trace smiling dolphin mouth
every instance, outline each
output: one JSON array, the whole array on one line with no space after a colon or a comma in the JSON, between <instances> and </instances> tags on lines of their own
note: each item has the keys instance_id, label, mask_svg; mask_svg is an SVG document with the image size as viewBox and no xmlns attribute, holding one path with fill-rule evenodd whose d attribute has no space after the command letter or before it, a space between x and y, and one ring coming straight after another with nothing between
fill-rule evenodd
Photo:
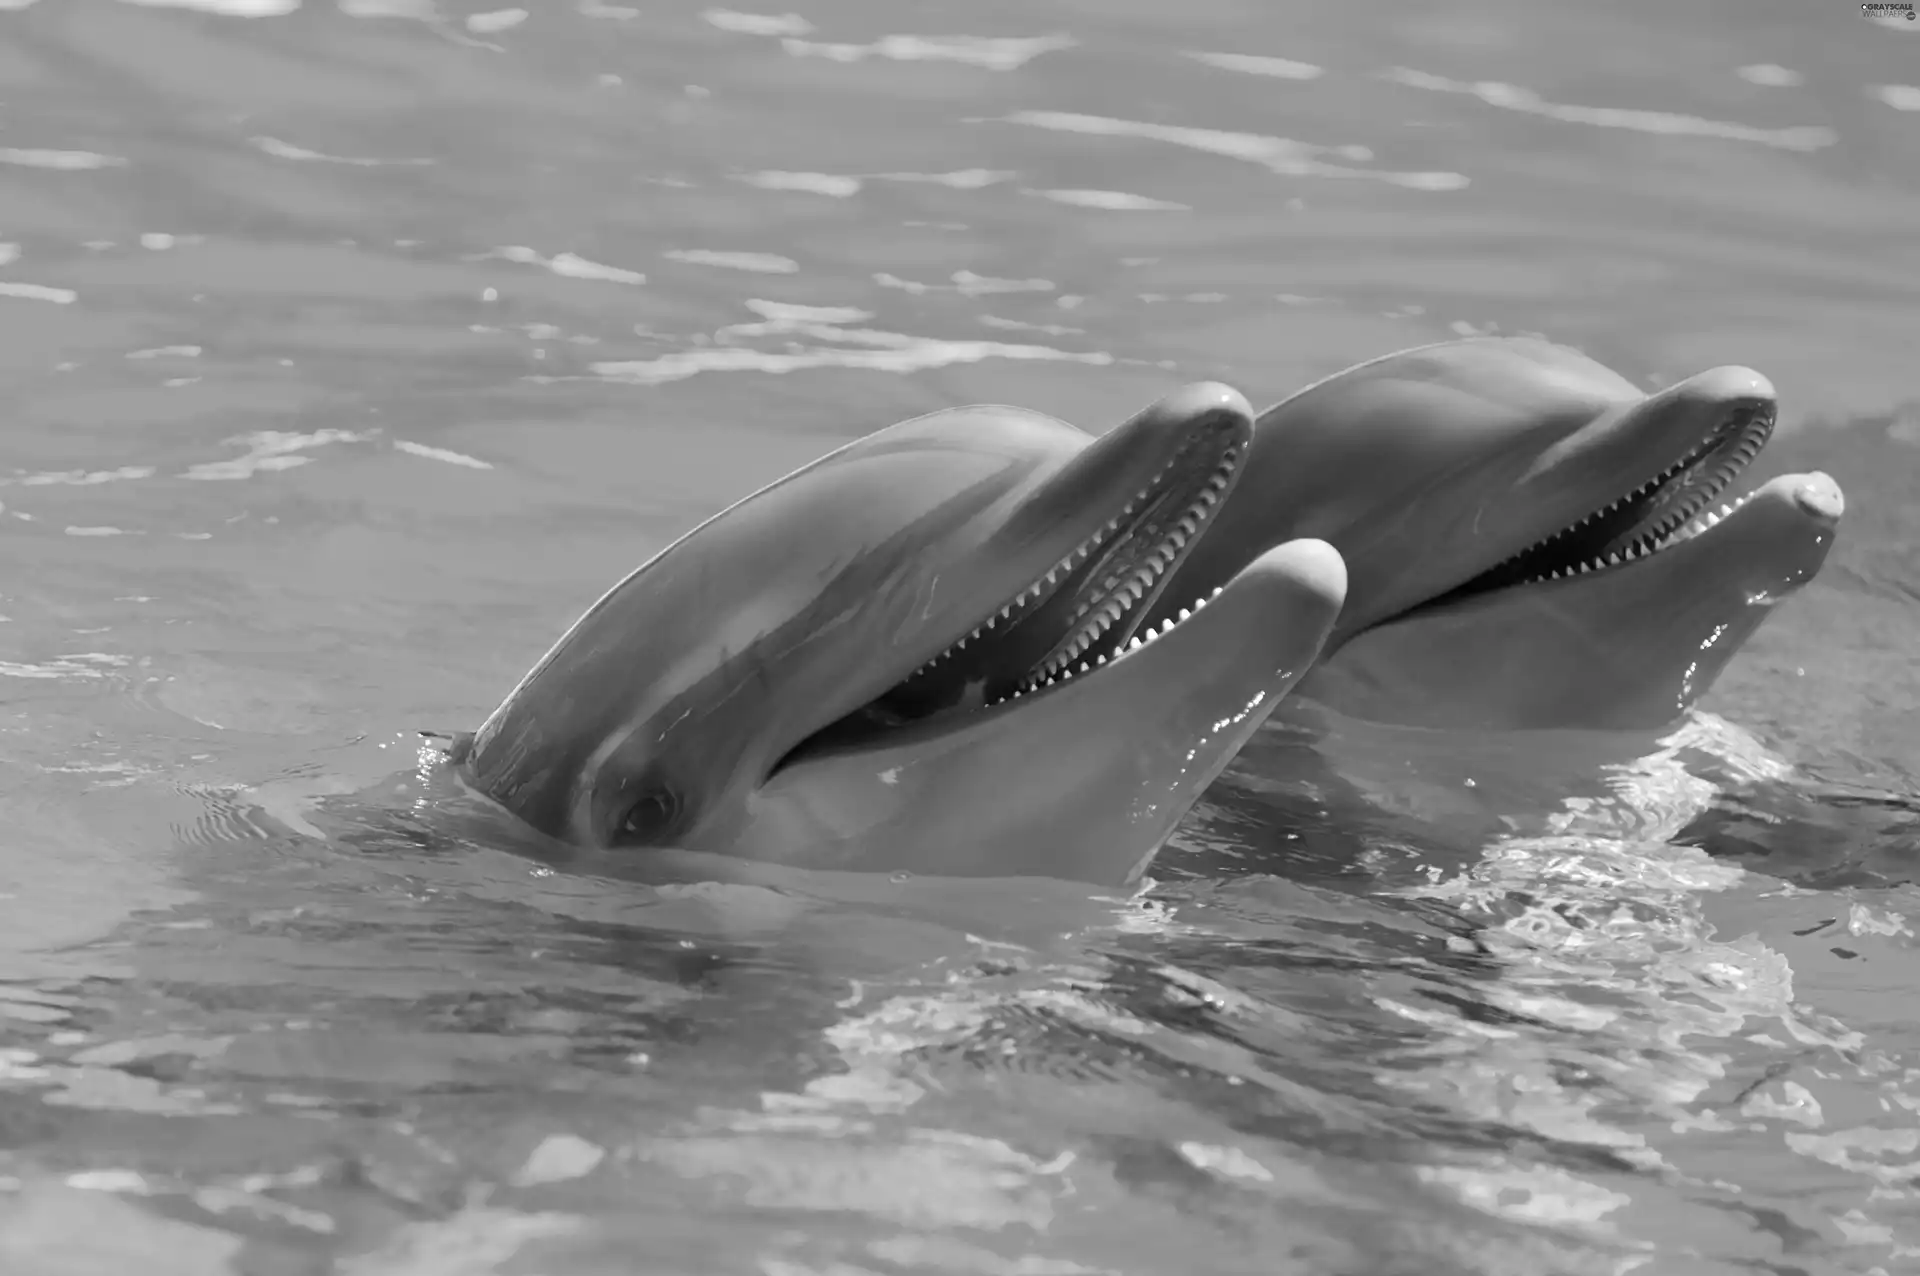
<instances>
[{"instance_id":1,"label":"smiling dolphin mouth","mask_svg":"<svg viewBox=\"0 0 1920 1276\"><path fill-rule=\"evenodd\" d=\"M1150 632L1138 632L1147 613L1224 502L1243 468L1250 440L1246 428L1196 429L1170 460L1101 527L1048 570L991 612L973 629L862 708L806 737L776 763L769 775L809 754L876 744L891 730L939 719L958 718L1057 687L1144 646L1186 620L1222 591L1194 601Z\"/></svg>"},{"instance_id":2,"label":"smiling dolphin mouth","mask_svg":"<svg viewBox=\"0 0 1920 1276\"><path fill-rule=\"evenodd\" d=\"M1777 408L1772 398L1753 398L1732 402L1713 428L1688 454L1638 487L1415 610L1422 610L1509 588L1583 576L1618 569L1645 560L1716 525L1753 495L1751 491L1714 509L1713 503L1762 451L1775 427Z\"/></svg>"}]
</instances>

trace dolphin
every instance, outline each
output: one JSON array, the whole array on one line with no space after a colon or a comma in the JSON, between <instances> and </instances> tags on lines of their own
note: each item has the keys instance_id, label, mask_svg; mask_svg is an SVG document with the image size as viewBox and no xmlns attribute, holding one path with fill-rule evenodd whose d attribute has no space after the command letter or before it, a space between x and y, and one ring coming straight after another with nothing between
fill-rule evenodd
<instances>
[{"instance_id":1,"label":"dolphin","mask_svg":"<svg viewBox=\"0 0 1920 1276\"><path fill-rule=\"evenodd\" d=\"M1297 537L1259 548L1199 594L1177 597L1151 631L1141 621L1228 502L1247 461L1253 412L1237 390L1206 382L1173 393L1096 440L1064 422L1011 407L956 407L897 424L850 443L726 508L657 554L589 607L479 727L448 750L469 785L545 836L582 849L714 852L804 868L966 876L1040 876L1111 885L1133 881L1193 804L1317 656L1345 597L1345 565L1326 543Z\"/></svg>"},{"instance_id":2,"label":"dolphin","mask_svg":"<svg viewBox=\"0 0 1920 1276\"><path fill-rule=\"evenodd\" d=\"M1672 723L1700 697L1773 607L1811 579L1826 559L1845 506L1840 489L1826 473L1788 474L1729 500L1729 487L1768 442L1777 416L1773 386L1747 367L1716 367L1649 396L1585 354L1538 339L1481 338L1417 347L1361 364L1312 385L1259 415L1238 493L1174 574L1162 600L1204 595L1268 547L1300 536L1326 540L1344 556L1350 584L1342 615L1298 694L1355 719L1425 728L1644 730ZM1158 601L1145 620L1158 624L1171 604Z\"/></svg>"}]
</instances>

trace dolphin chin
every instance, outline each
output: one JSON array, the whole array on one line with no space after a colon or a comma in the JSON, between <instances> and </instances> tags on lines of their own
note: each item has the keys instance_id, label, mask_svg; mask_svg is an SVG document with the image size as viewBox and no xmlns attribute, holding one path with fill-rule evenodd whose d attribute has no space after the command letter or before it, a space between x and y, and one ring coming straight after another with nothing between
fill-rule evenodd
<instances>
[{"instance_id":1,"label":"dolphin chin","mask_svg":"<svg viewBox=\"0 0 1920 1276\"><path fill-rule=\"evenodd\" d=\"M901 423L855 441L718 513L642 566L588 609L454 755L469 782L540 833L580 848L664 847L814 863L959 874L1010 871L1114 882L1137 870L1199 793L1187 778L1224 763L1235 730L1146 704L1132 711L1109 702L1139 692L1139 670L1159 669L1171 695L1184 686L1213 709L1216 685L1243 692L1233 712L1259 717L1318 652L1341 592L1326 549L1289 549L1213 601L1198 593L1151 633L1164 652L1194 651L1228 664L1179 675L1170 656L1136 648L1146 613L1228 498L1244 465L1253 419L1242 395L1206 382L1177 391L1096 440L1055 419L1006 407L957 408ZM999 810L990 853L975 850L982 810L952 801L963 792ZM1142 748L1132 780L1087 771L1089 757L1108 763ZM1088 804L1150 805L1157 814L1122 817ZM1284 594L1305 609L1290 621L1270 604ZM902 791L917 795L911 821L898 803ZM873 776L911 775L901 787Z\"/></svg>"},{"instance_id":2,"label":"dolphin chin","mask_svg":"<svg viewBox=\"0 0 1920 1276\"><path fill-rule=\"evenodd\" d=\"M1346 605L1318 667L1300 691L1351 716L1407 725L1574 729L1671 721L1703 694L1772 604L1812 578L1830 545L1843 502L1831 479L1817 475L1734 502L1730 487L1766 445L1776 420L1774 389L1761 374L1739 366L1712 369L1651 395L1578 352L1535 339L1484 338L1420 347L1359 365L1305 389L1259 416L1240 491L1169 586L1169 598L1207 590L1265 547L1298 537L1322 538L1342 553L1351 579ZM1805 488L1818 513L1784 495Z\"/></svg>"}]
</instances>

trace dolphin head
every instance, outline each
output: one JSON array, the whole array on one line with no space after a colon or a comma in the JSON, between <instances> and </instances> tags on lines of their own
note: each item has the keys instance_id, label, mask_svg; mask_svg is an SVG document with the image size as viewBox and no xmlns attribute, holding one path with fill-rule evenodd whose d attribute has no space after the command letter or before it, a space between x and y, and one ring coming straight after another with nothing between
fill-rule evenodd
<instances>
[{"instance_id":1,"label":"dolphin head","mask_svg":"<svg viewBox=\"0 0 1920 1276\"><path fill-rule=\"evenodd\" d=\"M1148 633L1140 622L1239 480L1253 425L1244 397L1222 385L1202 383L1171 395L1096 440L1054 419L1006 407L940 411L863 437L725 509L644 564L590 607L455 754L471 783L542 833L577 846L604 849L662 846L748 855L798 864L1120 880L1135 871L1316 654L1338 611L1345 580L1337 555L1324 546L1289 546L1259 557ZM993 836L972 834L983 804L1000 804ZM1146 804L1154 813L1130 823L1111 814ZM1177 694L1143 694L1150 674Z\"/></svg>"},{"instance_id":2,"label":"dolphin head","mask_svg":"<svg viewBox=\"0 0 1920 1276\"><path fill-rule=\"evenodd\" d=\"M1351 583L1342 616L1301 692L1354 716L1407 725L1487 728L1641 728L1670 722L1700 697L1773 605L1812 578L1828 553L1844 505L1838 487L1825 474L1787 475L1738 500L1727 489L1767 443L1777 414L1771 383L1749 368L1717 367L1650 396L1583 354L1536 339L1476 339L1413 349L1357 366L1306 389L1260 416L1240 491L1170 586L1174 596L1204 589L1266 546L1297 536L1324 538L1343 554Z\"/></svg>"}]
</instances>

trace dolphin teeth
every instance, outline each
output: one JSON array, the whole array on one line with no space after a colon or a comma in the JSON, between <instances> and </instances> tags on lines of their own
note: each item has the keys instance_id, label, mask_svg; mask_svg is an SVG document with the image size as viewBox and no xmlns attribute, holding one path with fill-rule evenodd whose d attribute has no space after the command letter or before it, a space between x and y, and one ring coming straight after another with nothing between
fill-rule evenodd
<instances>
[{"instance_id":1,"label":"dolphin teeth","mask_svg":"<svg viewBox=\"0 0 1920 1276\"><path fill-rule=\"evenodd\" d=\"M1191 609L1182 607L1178 613L1177 620L1183 622L1188 619L1192 614Z\"/></svg>"}]
</instances>

